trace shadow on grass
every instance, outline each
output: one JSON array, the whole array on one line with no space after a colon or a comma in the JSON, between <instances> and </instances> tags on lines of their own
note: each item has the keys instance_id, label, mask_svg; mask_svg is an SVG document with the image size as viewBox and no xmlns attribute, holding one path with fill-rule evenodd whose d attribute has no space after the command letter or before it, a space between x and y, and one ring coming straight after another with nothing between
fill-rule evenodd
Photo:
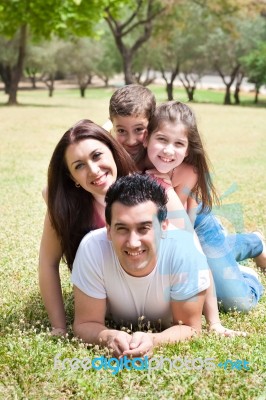
<instances>
[{"instance_id":1,"label":"shadow on grass","mask_svg":"<svg viewBox=\"0 0 266 400\"><path fill-rule=\"evenodd\" d=\"M0 107L14 108L16 107L21 108L25 107L44 108L71 108L71 106L69 105L56 104L52 105L48 104L43 104L25 103L21 103L14 105L9 105L6 103L0 103ZM75 108L74 106L73 108Z\"/></svg>"},{"instance_id":2,"label":"shadow on grass","mask_svg":"<svg viewBox=\"0 0 266 400\"><path fill-rule=\"evenodd\" d=\"M195 99L192 101L185 101L185 103L190 104L202 104L215 105L237 107L241 107L260 108L266 108L266 101L261 101L255 104L253 101L245 100L241 101L241 103L239 104L231 103L233 104L227 104L225 105L221 102L213 101L211 100Z\"/></svg>"}]
</instances>

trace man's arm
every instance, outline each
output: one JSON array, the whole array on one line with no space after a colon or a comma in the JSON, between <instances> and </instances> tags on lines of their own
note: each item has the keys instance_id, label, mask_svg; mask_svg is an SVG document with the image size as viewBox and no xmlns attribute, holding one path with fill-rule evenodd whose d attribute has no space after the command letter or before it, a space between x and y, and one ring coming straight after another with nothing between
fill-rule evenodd
<instances>
[{"instance_id":1,"label":"man's arm","mask_svg":"<svg viewBox=\"0 0 266 400\"><path fill-rule=\"evenodd\" d=\"M174 326L171 327L160 333L155 334L154 341L155 345L163 343L168 343L175 342L191 338L193 336L201 332L201 320L202 312L206 294L206 289L192 298L184 301L172 301L171 306Z\"/></svg>"},{"instance_id":2,"label":"man's arm","mask_svg":"<svg viewBox=\"0 0 266 400\"><path fill-rule=\"evenodd\" d=\"M114 356L119 357L123 356L123 352L129 349L129 344L133 337L126 332L113 329L108 329L105 325L106 299L97 299L89 296L74 286L75 315L73 328L74 334L82 339L85 343L97 344L112 349Z\"/></svg>"},{"instance_id":3,"label":"man's arm","mask_svg":"<svg viewBox=\"0 0 266 400\"><path fill-rule=\"evenodd\" d=\"M74 333L87 343L96 344L110 348L116 357L121 357L124 355L135 357L143 356L147 354L151 354L154 346L166 343L172 343L187 339L200 332L201 328L201 317L203 305L205 297L205 291L198 294L195 298L180 302L173 301L171 304L174 325L160 333L152 333L136 332L131 335L125 332L107 328L104 323L106 308L106 299L97 299L90 297L74 286L75 312L74 327Z\"/></svg>"}]
</instances>

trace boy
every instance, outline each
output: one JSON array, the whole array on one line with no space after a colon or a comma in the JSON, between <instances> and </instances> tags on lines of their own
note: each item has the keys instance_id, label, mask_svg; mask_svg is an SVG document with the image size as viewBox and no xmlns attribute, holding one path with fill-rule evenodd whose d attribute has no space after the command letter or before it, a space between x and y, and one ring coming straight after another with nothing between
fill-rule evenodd
<instances>
[{"instance_id":1,"label":"boy","mask_svg":"<svg viewBox=\"0 0 266 400\"><path fill-rule=\"evenodd\" d=\"M146 133L149 120L156 108L156 99L152 92L147 88L143 86L134 84L123 87L115 91L110 100L109 109L110 120L111 120L113 126L112 131L117 140L131 156L136 162L143 151L143 141Z\"/></svg>"}]
</instances>

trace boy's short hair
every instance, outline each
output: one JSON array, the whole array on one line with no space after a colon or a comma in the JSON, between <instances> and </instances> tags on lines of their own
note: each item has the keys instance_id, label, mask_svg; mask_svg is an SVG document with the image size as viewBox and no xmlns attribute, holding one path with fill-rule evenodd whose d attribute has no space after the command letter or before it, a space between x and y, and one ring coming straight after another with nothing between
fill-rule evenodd
<instances>
[{"instance_id":1,"label":"boy's short hair","mask_svg":"<svg viewBox=\"0 0 266 400\"><path fill-rule=\"evenodd\" d=\"M135 84L130 84L116 90L113 94L110 100L109 107L109 114L111 122L115 116L143 116L149 120L155 110L156 106L156 101L155 97L151 91L147 88L141 85Z\"/></svg>"},{"instance_id":2,"label":"boy's short hair","mask_svg":"<svg viewBox=\"0 0 266 400\"><path fill-rule=\"evenodd\" d=\"M126 206L134 206L151 200L157 207L157 216L160 223L167 218L167 209L166 205L168 200L165 190L157 181L148 175L135 173L134 174L118 178L109 188L106 194L105 200L106 204L105 212L106 224L111 225L112 212L111 212L113 203L118 202Z\"/></svg>"}]
</instances>

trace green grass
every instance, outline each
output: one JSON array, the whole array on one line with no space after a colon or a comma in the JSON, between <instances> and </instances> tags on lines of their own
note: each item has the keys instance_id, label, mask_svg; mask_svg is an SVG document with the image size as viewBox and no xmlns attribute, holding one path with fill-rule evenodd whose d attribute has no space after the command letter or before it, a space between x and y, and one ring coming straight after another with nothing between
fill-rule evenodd
<instances>
[{"instance_id":1,"label":"green grass","mask_svg":"<svg viewBox=\"0 0 266 400\"><path fill-rule=\"evenodd\" d=\"M19 91L19 100L24 105L9 108L2 105L0 109L0 137L1 147L0 170L1 219L0 240L1 245L0 322L0 399L132 399L265 399L265 361L266 348L265 341L265 295L255 310L247 315L231 314L221 314L222 321L229 327L249 331L249 338L218 338L203 331L202 336L192 341L165 347L157 350L157 356L191 358L214 357L217 363L229 359L244 359L250 362L250 371L225 370L217 368L213 371L183 369L178 371L165 369L148 373L144 371L123 371L114 376L110 371L59 370L54 368L54 356L61 352L61 359L76 357L81 359L87 356L91 358L101 355L103 351L96 348L87 349L72 336L73 302L69 277L64 265L61 272L69 324L69 337L65 339L54 338L49 335L49 322L39 294L37 272L39 245L45 208L40 192L46 183L46 171L52 151L59 138L73 123L82 118L89 118L100 124L106 121L111 89L96 89L88 92L86 99L81 99L76 90L56 91L52 99L48 99L46 91ZM231 231L260 229L265 232L266 221L265 134L265 124L266 110L262 108L228 107L211 104L192 103L215 173L215 181L220 192L224 194L225 214L223 220ZM158 101L163 101L164 90L158 90ZM4 104L6 96L0 91L0 103ZM247 264L253 266L252 260ZM266 279L262 276L265 285Z\"/></svg>"}]
</instances>

